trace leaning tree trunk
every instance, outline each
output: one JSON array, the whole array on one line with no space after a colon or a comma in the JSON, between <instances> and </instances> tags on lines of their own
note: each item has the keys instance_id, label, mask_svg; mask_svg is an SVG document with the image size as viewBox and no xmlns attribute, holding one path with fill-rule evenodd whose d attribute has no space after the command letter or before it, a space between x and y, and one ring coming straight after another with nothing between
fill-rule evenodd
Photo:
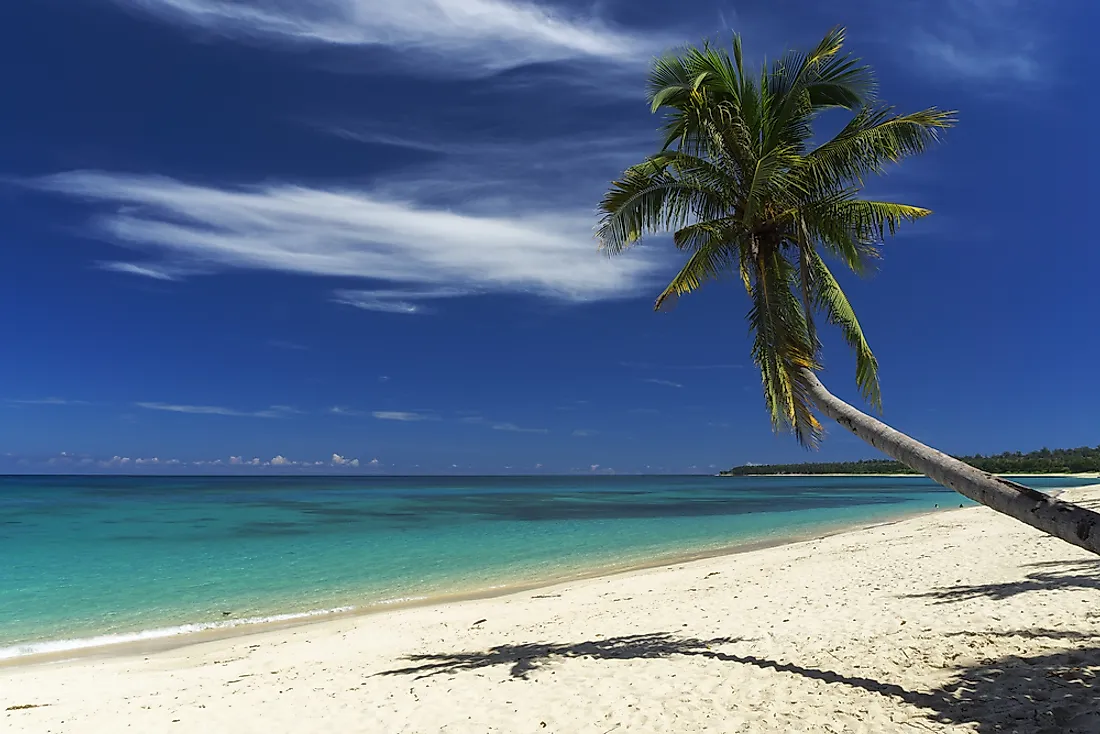
<instances>
[{"instance_id":1,"label":"leaning tree trunk","mask_svg":"<svg viewBox=\"0 0 1100 734\"><path fill-rule=\"evenodd\" d=\"M1100 555L1100 514L1074 504L1061 501L1049 495L987 473L925 445L871 417L832 395L821 383L813 373L809 371L808 378L811 396L821 412L887 455L964 496L1023 522L1051 535Z\"/></svg>"}]
</instances>

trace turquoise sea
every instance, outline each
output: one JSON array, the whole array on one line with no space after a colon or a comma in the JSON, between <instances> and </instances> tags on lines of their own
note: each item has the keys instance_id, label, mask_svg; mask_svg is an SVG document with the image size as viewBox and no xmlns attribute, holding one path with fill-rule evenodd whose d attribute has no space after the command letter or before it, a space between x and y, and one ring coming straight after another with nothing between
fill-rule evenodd
<instances>
[{"instance_id":1,"label":"turquoise sea","mask_svg":"<svg viewBox=\"0 0 1100 734\"><path fill-rule=\"evenodd\" d=\"M168 637L198 630L382 606L460 594L475 594L641 565L758 542L778 542L809 534L958 505L962 498L921 478L745 477L222 478L76 477L0 477L0 659L125 641ZM1040 489L1083 484L1090 480L1029 478L1025 482Z\"/></svg>"}]
</instances>

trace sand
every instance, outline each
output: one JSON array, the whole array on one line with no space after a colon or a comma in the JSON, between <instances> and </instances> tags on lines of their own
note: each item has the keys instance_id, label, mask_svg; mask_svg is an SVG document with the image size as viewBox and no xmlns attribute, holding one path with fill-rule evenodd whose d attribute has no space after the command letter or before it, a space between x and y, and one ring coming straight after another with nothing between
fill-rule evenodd
<instances>
[{"instance_id":1,"label":"sand","mask_svg":"<svg viewBox=\"0 0 1100 734\"><path fill-rule=\"evenodd\" d=\"M400 732L614 734L629 732L1100 732L1100 559L983 508L952 510L811 541L486 599L344 618L142 654L118 650L66 662L27 664L0 669L0 730L7 732L358 732L384 734ZM1100 487L1067 491L1066 498L1100 507Z\"/></svg>"}]
</instances>

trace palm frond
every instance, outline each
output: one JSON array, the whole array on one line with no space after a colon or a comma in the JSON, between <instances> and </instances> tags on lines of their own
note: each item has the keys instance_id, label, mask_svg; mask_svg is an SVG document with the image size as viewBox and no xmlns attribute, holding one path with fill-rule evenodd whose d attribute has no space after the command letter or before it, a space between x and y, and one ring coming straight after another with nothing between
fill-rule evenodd
<instances>
[{"instance_id":1,"label":"palm frond","mask_svg":"<svg viewBox=\"0 0 1100 734\"><path fill-rule=\"evenodd\" d=\"M790 51L774 64L767 78L769 93L776 106L770 121L768 133L768 145L782 142L789 145L810 137L812 117L823 109L834 107L857 109L872 103L875 83L871 69L850 55L840 55L845 37L845 28L835 27L808 53Z\"/></svg>"},{"instance_id":2,"label":"palm frond","mask_svg":"<svg viewBox=\"0 0 1100 734\"><path fill-rule=\"evenodd\" d=\"M747 226L761 210L766 200L774 200L776 190L798 185L798 181L791 174L798 164L800 159L796 152L789 148L775 147L758 159L752 171L746 198L744 202L742 216Z\"/></svg>"},{"instance_id":3,"label":"palm frond","mask_svg":"<svg viewBox=\"0 0 1100 734\"><path fill-rule=\"evenodd\" d=\"M862 239L880 242L884 240L887 234L894 236L902 223L915 221L931 214L931 210L919 207L897 203L873 201L858 199L852 199L835 204L832 215L839 220L846 222L855 234Z\"/></svg>"},{"instance_id":4,"label":"palm frond","mask_svg":"<svg viewBox=\"0 0 1100 734\"><path fill-rule=\"evenodd\" d=\"M628 169L619 180L615 181L600 204L600 209L604 212L596 233L602 249L609 254L617 254L636 241L646 232L667 231L688 223L692 217L718 218L727 206L721 190L710 188L697 176L685 181L676 177L660 162L651 160Z\"/></svg>"},{"instance_id":5,"label":"palm frond","mask_svg":"<svg viewBox=\"0 0 1100 734\"><path fill-rule=\"evenodd\" d=\"M697 289L707 280L716 280L733 272L738 263L738 249L725 244L723 236L727 232L719 223L700 223L680 230L674 235L680 249L694 249L692 256L656 299L654 309L659 310L667 309L681 296Z\"/></svg>"},{"instance_id":6,"label":"palm frond","mask_svg":"<svg viewBox=\"0 0 1100 734\"><path fill-rule=\"evenodd\" d=\"M822 428L813 411L809 389L803 371L820 369L815 357L815 347L810 343L802 309L792 290L794 283L793 268L776 249L769 253L761 253L754 263L751 288L752 305L747 319L755 337L752 351L754 361L760 369L766 404L775 430L792 430L801 444L813 448L821 440Z\"/></svg>"},{"instance_id":7,"label":"palm frond","mask_svg":"<svg viewBox=\"0 0 1100 734\"><path fill-rule=\"evenodd\" d=\"M854 310L839 284L821 257L811 250L806 250L811 272L811 287L816 297L817 304L826 313L830 323L839 326L846 341L855 353L856 361L856 381L864 398L876 408L881 410L882 404L878 375L878 363L868 344Z\"/></svg>"},{"instance_id":8,"label":"palm frond","mask_svg":"<svg viewBox=\"0 0 1100 734\"><path fill-rule=\"evenodd\" d=\"M894 235L902 223L915 221L931 213L928 209L902 204L852 199L855 190L841 191L799 211L812 239L843 260L850 269L861 275L867 274L879 256L878 244L884 241L887 235Z\"/></svg>"},{"instance_id":9,"label":"palm frond","mask_svg":"<svg viewBox=\"0 0 1100 734\"><path fill-rule=\"evenodd\" d=\"M662 115L663 143L659 153L630 168L611 185L600 206L602 214L597 234L603 251L614 256L647 233L673 231L673 243L688 259L655 301L661 310L709 281L729 276L740 277L752 304L747 319L753 334L753 359L760 369L765 400L776 430L791 429L804 445L817 445L822 428L814 414L809 382L820 367L816 314L839 328L856 356L856 381L865 398L877 407L882 404L876 362L849 301L820 255L829 251L857 274L867 274L879 257L879 246L901 226L930 214L920 207L857 198L865 178L928 148L955 121L952 113L934 109L903 115L876 101L876 83L871 69L844 50L845 29L836 27L806 53L791 52L752 71L745 68L741 38L735 35L729 50L706 43L655 60L647 83L651 110ZM851 119L836 136L812 150L814 122L825 109L849 110Z\"/></svg>"},{"instance_id":10,"label":"palm frond","mask_svg":"<svg viewBox=\"0 0 1100 734\"><path fill-rule=\"evenodd\" d=\"M854 180L860 183L869 175L882 173L887 165L924 152L928 146L938 141L941 131L952 126L955 121L954 112L942 111L933 108L905 115L894 115L892 107L862 108L837 135L808 154L806 173L825 186Z\"/></svg>"}]
</instances>

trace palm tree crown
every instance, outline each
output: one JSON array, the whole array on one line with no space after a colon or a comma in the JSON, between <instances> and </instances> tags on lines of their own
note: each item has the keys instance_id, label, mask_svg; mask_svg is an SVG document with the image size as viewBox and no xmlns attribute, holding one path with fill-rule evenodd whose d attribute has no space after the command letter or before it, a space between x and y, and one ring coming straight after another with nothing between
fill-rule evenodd
<instances>
[{"instance_id":1,"label":"palm tree crown","mask_svg":"<svg viewBox=\"0 0 1100 734\"><path fill-rule=\"evenodd\" d=\"M930 109L902 116L876 99L872 70L842 51L845 30L836 27L809 53L790 52L754 73L744 67L740 36L733 37L732 54L708 44L655 60L649 79L648 94L654 112L664 111L664 144L659 152L625 171L603 198L597 235L604 252L617 255L647 233L673 231L674 246L691 255L655 303L658 309L709 280L737 273L752 301L747 320L754 335L753 358L760 369L766 402L776 430L791 429L803 445L817 445L822 429L812 410L809 379L820 366L820 349L813 318L819 312L839 328L856 355L856 380L865 398L878 408L881 403L876 362L851 305L819 252L824 249L858 274L867 273L884 239L902 223L927 216L929 209L857 198L866 177L923 150L954 122L953 113ZM852 118L831 140L814 145L813 122L830 108L846 111Z\"/></svg>"}]
</instances>

